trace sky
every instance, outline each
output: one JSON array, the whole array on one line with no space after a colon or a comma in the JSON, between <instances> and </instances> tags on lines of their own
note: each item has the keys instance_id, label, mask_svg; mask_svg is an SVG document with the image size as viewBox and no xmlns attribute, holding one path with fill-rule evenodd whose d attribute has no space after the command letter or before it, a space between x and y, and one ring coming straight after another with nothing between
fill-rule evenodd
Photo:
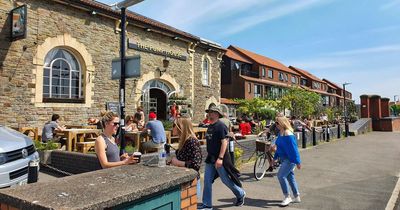
<instances>
[{"instance_id":1,"label":"sky","mask_svg":"<svg viewBox=\"0 0 400 210\"><path fill-rule=\"evenodd\" d=\"M284 0L203 0L199 1L189 0L146 0L128 9L140 14L164 23L197 36L220 43L224 47L231 45L237 46L279 61L287 66L292 65L308 71L321 79L325 78L341 86L345 82L352 83L345 87L352 93L354 100L359 103L359 96L365 94L377 94L394 100L394 95L400 95L400 0ZM116 2L111 0L100 0L100 2L110 4Z\"/></svg>"}]
</instances>

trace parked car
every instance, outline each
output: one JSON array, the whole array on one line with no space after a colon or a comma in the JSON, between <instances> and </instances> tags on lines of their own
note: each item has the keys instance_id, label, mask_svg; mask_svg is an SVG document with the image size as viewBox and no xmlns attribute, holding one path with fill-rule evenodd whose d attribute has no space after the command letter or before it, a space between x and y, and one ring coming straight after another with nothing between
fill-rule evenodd
<instances>
[{"instance_id":1,"label":"parked car","mask_svg":"<svg viewBox=\"0 0 400 210\"><path fill-rule=\"evenodd\" d=\"M19 185L25 184L29 182L33 182L37 181L37 177L39 168L39 155L36 150L33 143L32 139L25 135L19 132L5 126L0 125L0 188L4 188ZM28 172L30 176L28 181Z\"/></svg>"}]
</instances>

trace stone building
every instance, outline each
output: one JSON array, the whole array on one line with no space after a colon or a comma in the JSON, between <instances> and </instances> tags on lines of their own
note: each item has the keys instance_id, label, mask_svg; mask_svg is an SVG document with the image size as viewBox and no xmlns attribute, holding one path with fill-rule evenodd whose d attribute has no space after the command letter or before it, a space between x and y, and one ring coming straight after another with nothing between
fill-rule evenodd
<instances>
[{"instance_id":1,"label":"stone building","mask_svg":"<svg viewBox=\"0 0 400 210\"><path fill-rule=\"evenodd\" d=\"M0 113L0 124L11 126L33 126L41 127L55 113L62 115L64 124L84 124L88 117L97 116L105 107L107 102L119 102L119 80L111 80L112 60L120 57L119 13L104 4L90 0L0 0L0 102L2 106ZM133 114L137 106L144 105L148 108L156 109L161 120L167 118L168 102L171 96L184 100L186 104L191 104L194 112L194 121L200 121L204 116L204 110L213 103L218 105L220 100L220 63L225 50L220 45L135 13L129 12L127 16L127 56L140 55L140 77L126 79L126 114ZM11 34L12 26L18 26L14 21L21 17L11 14L11 10L26 4L26 36L13 40Z\"/></svg>"}]
</instances>

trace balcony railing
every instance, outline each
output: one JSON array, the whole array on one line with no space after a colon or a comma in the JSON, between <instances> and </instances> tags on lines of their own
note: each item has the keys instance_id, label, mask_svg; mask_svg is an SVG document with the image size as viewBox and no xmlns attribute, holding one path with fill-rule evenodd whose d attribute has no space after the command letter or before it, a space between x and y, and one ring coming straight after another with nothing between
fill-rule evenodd
<instances>
[{"instance_id":1,"label":"balcony railing","mask_svg":"<svg viewBox=\"0 0 400 210\"><path fill-rule=\"evenodd\" d=\"M259 78L259 72L250 71L248 70L241 70L241 75L252 77L257 78Z\"/></svg>"}]
</instances>

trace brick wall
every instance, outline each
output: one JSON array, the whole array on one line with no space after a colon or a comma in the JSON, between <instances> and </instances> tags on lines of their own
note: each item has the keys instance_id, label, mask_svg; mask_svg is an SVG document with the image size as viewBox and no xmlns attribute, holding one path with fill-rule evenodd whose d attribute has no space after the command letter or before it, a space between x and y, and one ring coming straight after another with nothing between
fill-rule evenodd
<instances>
[{"instance_id":1,"label":"brick wall","mask_svg":"<svg viewBox=\"0 0 400 210\"><path fill-rule=\"evenodd\" d=\"M19 208L16 208L7 204L3 203L0 203L0 209L3 210L19 210Z\"/></svg>"},{"instance_id":2,"label":"brick wall","mask_svg":"<svg viewBox=\"0 0 400 210\"><path fill-rule=\"evenodd\" d=\"M181 187L181 209L184 210L196 210L197 208L197 179L194 179L193 181L186 183L182 184Z\"/></svg>"}]
</instances>

